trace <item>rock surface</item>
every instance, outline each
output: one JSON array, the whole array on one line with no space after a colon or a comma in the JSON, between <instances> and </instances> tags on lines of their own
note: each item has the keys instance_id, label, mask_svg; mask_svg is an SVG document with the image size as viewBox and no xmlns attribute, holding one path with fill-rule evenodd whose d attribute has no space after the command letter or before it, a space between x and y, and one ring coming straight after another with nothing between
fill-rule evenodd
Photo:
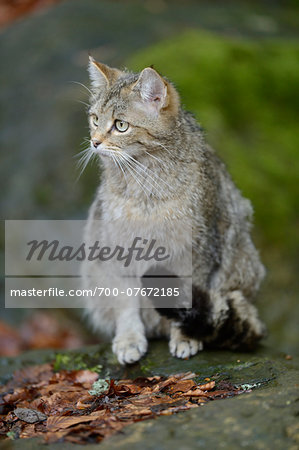
<instances>
[{"instance_id":1,"label":"rock surface","mask_svg":"<svg viewBox=\"0 0 299 450\"><path fill-rule=\"evenodd\" d=\"M78 353L91 365L102 364L102 376L131 378L140 375L166 375L190 370L196 373L202 381L207 377L214 379L229 379L234 385L247 387L250 392L234 398L210 403L199 408L173 415L137 423L125 428L123 433L117 434L100 444L102 450L111 448L130 449L170 449L174 448L187 449L199 448L218 449L236 449L245 448L266 449L297 449L299 444L299 429L298 425L299 405L299 363L297 359L286 359L285 355L263 348L254 353L210 352L205 351L189 360L183 361L174 358L169 354L166 342L151 342L149 353L137 364L125 367L120 367L108 346L104 345L87 348L67 354L75 355L78 362ZM20 367L53 360L55 356L54 352L29 352L16 359L3 359L0 368L0 375L3 380L7 379L7 374ZM6 441L3 448L39 449L41 444L37 438L27 440ZM57 443L55 449L67 449L74 446L69 444ZM92 444L81 448L99 448Z\"/></svg>"}]
</instances>

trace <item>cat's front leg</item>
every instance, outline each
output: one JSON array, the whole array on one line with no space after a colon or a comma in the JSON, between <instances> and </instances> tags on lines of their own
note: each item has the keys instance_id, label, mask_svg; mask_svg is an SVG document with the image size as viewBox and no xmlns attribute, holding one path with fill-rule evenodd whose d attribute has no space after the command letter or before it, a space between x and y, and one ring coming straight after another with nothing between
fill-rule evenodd
<instances>
[{"instance_id":1,"label":"cat's front leg","mask_svg":"<svg viewBox=\"0 0 299 450\"><path fill-rule=\"evenodd\" d=\"M171 354L176 357L184 359L189 357L193 356L203 349L203 345L201 341L196 339L190 338L184 335L180 328L180 324L175 322L171 322L170 332L169 349Z\"/></svg>"},{"instance_id":2,"label":"cat's front leg","mask_svg":"<svg viewBox=\"0 0 299 450\"><path fill-rule=\"evenodd\" d=\"M112 348L118 359L121 364L130 364L136 362L146 353L148 345L145 335L145 328L140 316L139 304L136 298L135 302L131 299L127 307L115 309L115 321L116 327L115 336L112 344Z\"/></svg>"}]
</instances>

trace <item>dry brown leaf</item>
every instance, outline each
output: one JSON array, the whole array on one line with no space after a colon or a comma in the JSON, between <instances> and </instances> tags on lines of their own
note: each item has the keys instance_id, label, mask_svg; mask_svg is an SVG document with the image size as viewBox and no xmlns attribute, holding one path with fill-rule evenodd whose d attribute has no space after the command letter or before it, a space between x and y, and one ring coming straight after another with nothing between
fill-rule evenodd
<instances>
[{"instance_id":1,"label":"dry brown leaf","mask_svg":"<svg viewBox=\"0 0 299 450\"><path fill-rule=\"evenodd\" d=\"M80 370L76 371L76 377L75 375L76 382L83 384L83 383L87 383L92 384L97 380L99 376L98 373L93 372L89 370Z\"/></svg>"},{"instance_id":2,"label":"dry brown leaf","mask_svg":"<svg viewBox=\"0 0 299 450\"><path fill-rule=\"evenodd\" d=\"M29 424L21 431L20 436L20 438L31 438L36 436L35 425L33 424Z\"/></svg>"},{"instance_id":3,"label":"dry brown leaf","mask_svg":"<svg viewBox=\"0 0 299 450\"><path fill-rule=\"evenodd\" d=\"M177 377L173 376L170 376L170 377L163 381L157 383L154 387L152 391L153 393L160 392L167 387L172 384L175 384L177 381Z\"/></svg>"},{"instance_id":4,"label":"dry brown leaf","mask_svg":"<svg viewBox=\"0 0 299 450\"><path fill-rule=\"evenodd\" d=\"M105 414L104 411L98 411L92 413L88 415L76 416L50 416L47 420L46 426L49 431L56 431L67 428L79 423L88 422L101 418L103 418Z\"/></svg>"},{"instance_id":5,"label":"dry brown leaf","mask_svg":"<svg viewBox=\"0 0 299 450\"><path fill-rule=\"evenodd\" d=\"M193 380L187 379L189 380L181 380L174 384L168 387L167 392L172 393L182 392L186 392L190 390L192 387L196 386L195 382Z\"/></svg>"},{"instance_id":6,"label":"dry brown leaf","mask_svg":"<svg viewBox=\"0 0 299 450\"><path fill-rule=\"evenodd\" d=\"M135 394L139 393L144 389L140 386L136 385L134 385L131 381L130 384L122 384L118 383L117 386L116 392L120 394L125 393Z\"/></svg>"},{"instance_id":7,"label":"dry brown leaf","mask_svg":"<svg viewBox=\"0 0 299 450\"><path fill-rule=\"evenodd\" d=\"M205 384L201 385L200 385L197 387L203 391L208 391L212 390L215 386L215 381L212 381Z\"/></svg>"},{"instance_id":8,"label":"dry brown leaf","mask_svg":"<svg viewBox=\"0 0 299 450\"><path fill-rule=\"evenodd\" d=\"M189 397L194 397L205 396L206 394L205 392L200 389L192 389L194 390L190 390L181 394L184 396Z\"/></svg>"}]
</instances>

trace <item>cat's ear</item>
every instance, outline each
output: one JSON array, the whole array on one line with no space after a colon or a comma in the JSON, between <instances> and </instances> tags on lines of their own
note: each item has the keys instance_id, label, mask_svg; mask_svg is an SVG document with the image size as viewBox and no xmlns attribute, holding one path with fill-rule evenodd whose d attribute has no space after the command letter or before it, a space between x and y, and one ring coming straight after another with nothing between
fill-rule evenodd
<instances>
[{"instance_id":1,"label":"cat's ear","mask_svg":"<svg viewBox=\"0 0 299 450\"><path fill-rule=\"evenodd\" d=\"M88 69L90 77L92 87L95 89L105 89L117 79L121 75L121 71L112 68L102 63L97 62L92 56L89 56L89 64Z\"/></svg>"},{"instance_id":2,"label":"cat's ear","mask_svg":"<svg viewBox=\"0 0 299 450\"><path fill-rule=\"evenodd\" d=\"M144 103L157 113L164 107L166 106L167 100L167 87L166 83L160 75L153 69L148 67L143 70L140 75L134 87L134 90L138 90L142 99Z\"/></svg>"}]
</instances>

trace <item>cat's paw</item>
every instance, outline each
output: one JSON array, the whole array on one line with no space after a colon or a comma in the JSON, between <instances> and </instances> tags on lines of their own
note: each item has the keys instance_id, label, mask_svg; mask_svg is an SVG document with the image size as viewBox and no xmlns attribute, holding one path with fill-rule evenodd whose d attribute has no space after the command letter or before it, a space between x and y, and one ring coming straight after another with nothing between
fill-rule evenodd
<instances>
[{"instance_id":1,"label":"cat's paw","mask_svg":"<svg viewBox=\"0 0 299 450\"><path fill-rule=\"evenodd\" d=\"M142 334L133 332L115 336L112 347L113 351L116 355L120 364L131 364L138 361L145 354L147 350L148 345L146 337Z\"/></svg>"},{"instance_id":2,"label":"cat's paw","mask_svg":"<svg viewBox=\"0 0 299 450\"><path fill-rule=\"evenodd\" d=\"M188 338L184 336L179 328L175 328L171 330L171 335L169 343L169 347L170 353L174 356L182 359L187 358L196 354L204 348L202 342L195 339Z\"/></svg>"}]
</instances>

